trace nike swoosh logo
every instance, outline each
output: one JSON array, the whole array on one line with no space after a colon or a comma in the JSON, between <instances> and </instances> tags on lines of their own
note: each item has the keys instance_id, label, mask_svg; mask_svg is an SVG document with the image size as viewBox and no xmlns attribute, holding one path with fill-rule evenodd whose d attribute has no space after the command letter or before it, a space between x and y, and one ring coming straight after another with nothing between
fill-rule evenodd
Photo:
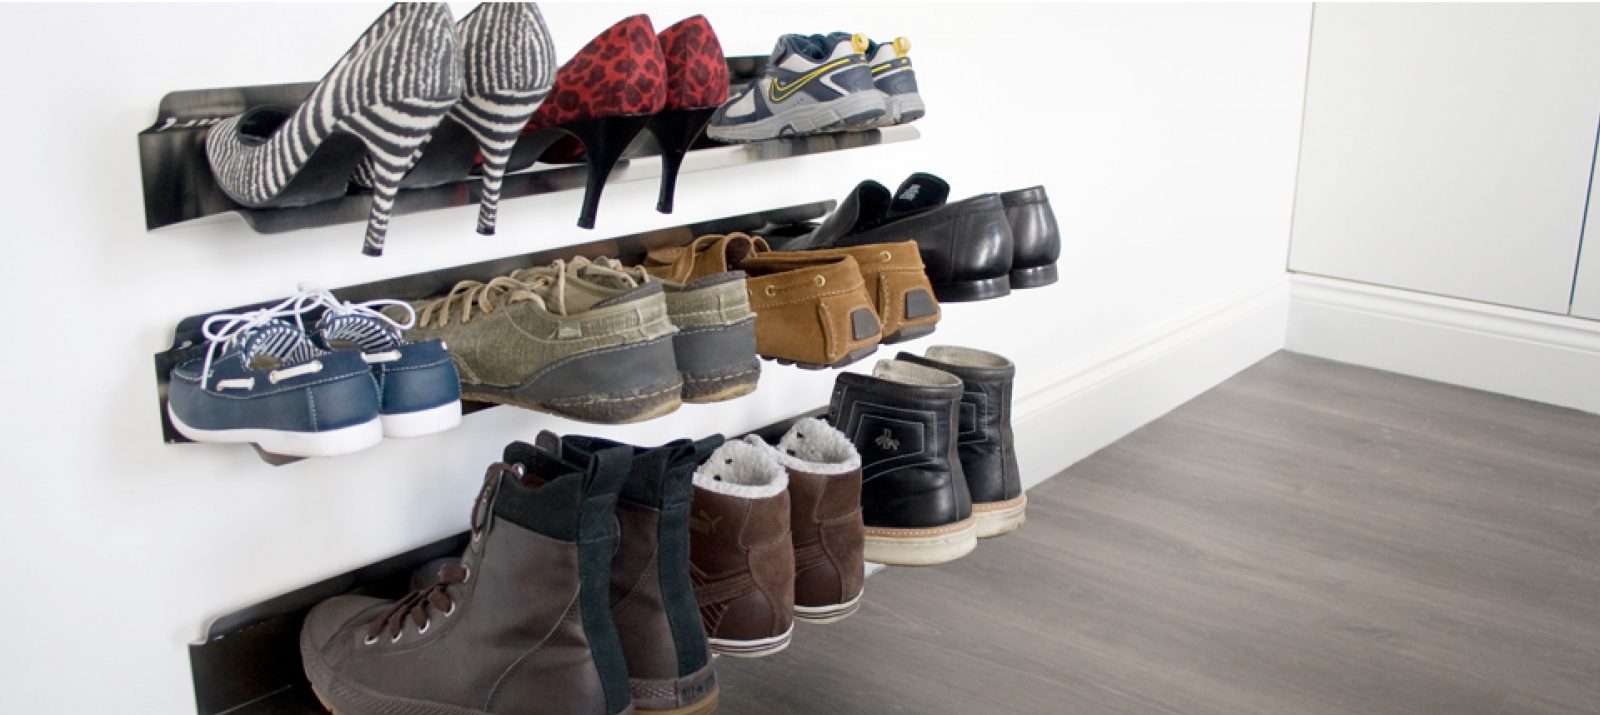
<instances>
[{"instance_id":1,"label":"nike swoosh logo","mask_svg":"<svg viewBox=\"0 0 1600 715\"><path fill-rule=\"evenodd\" d=\"M777 78L772 78L769 87L769 99L774 102L783 102L804 86L822 75L852 62L852 57L846 57L834 61L817 68L803 75L791 83L786 85Z\"/></svg>"}]
</instances>

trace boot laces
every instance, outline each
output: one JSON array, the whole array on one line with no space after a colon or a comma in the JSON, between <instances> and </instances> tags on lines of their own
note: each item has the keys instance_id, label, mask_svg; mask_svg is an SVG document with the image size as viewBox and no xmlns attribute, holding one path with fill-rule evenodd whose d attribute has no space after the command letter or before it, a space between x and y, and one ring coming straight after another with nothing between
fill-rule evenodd
<instances>
[{"instance_id":1,"label":"boot laces","mask_svg":"<svg viewBox=\"0 0 1600 715\"><path fill-rule=\"evenodd\" d=\"M457 605L448 592L450 586L467 582L470 574L468 567L458 563L446 563L439 568L439 581L424 589L413 592L388 608L369 626L365 640L368 645L376 643L381 635L387 631L391 642L399 641L408 620L416 626L419 635L427 632L431 624L430 608L445 617L452 616Z\"/></svg>"}]
</instances>

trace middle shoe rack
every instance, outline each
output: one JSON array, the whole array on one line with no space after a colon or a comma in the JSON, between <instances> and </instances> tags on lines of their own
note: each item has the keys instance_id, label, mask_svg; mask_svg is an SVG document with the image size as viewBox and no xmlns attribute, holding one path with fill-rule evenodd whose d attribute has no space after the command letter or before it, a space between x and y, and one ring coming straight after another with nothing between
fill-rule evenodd
<instances>
[{"instance_id":1,"label":"middle shoe rack","mask_svg":"<svg viewBox=\"0 0 1600 715\"><path fill-rule=\"evenodd\" d=\"M469 280L486 281L522 269L581 256L611 256L635 264L650 250L688 246L696 237L795 226L823 217L833 209L835 201L823 201L768 210L561 247L362 284L331 289L340 300L362 302L377 299L413 300L442 295L459 282ZM169 383L173 366L203 357L207 346L202 327L210 317L220 314L240 314L267 307L276 300L206 312L186 317L175 327L172 347L153 355L164 441L170 444L193 443L173 426L168 409ZM258 454L270 464L282 465L299 459L257 449ZM487 402L462 402L462 412L469 413L496 406Z\"/></svg>"}]
</instances>

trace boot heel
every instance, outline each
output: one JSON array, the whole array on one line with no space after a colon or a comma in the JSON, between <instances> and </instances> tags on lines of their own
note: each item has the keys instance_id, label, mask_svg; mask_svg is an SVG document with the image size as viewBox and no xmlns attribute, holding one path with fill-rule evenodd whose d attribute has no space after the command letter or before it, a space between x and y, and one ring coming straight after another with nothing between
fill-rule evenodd
<instances>
[{"instance_id":1,"label":"boot heel","mask_svg":"<svg viewBox=\"0 0 1600 715\"><path fill-rule=\"evenodd\" d=\"M657 209L660 213L671 213L673 209L676 182L684 156L698 138L718 107L664 111L654 116L648 127L661 147L662 173Z\"/></svg>"},{"instance_id":2,"label":"boot heel","mask_svg":"<svg viewBox=\"0 0 1600 715\"><path fill-rule=\"evenodd\" d=\"M629 145L650 120L652 115L626 115L582 120L561 125L562 129L576 137L583 144L589 169L582 209L577 225L582 228L590 229L594 228L599 200L607 178Z\"/></svg>"},{"instance_id":3,"label":"boot heel","mask_svg":"<svg viewBox=\"0 0 1600 715\"><path fill-rule=\"evenodd\" d=\"M422 148L459 97L451 96L439 99L411 98L398 100L366 111L342 123L336 130L350 133L360 138L367 148L368 154L360 169L372 188L372 197L362 254L375 257L382 255L388 226L401 181L420 156Z\"/></svg>"}]
</instances>

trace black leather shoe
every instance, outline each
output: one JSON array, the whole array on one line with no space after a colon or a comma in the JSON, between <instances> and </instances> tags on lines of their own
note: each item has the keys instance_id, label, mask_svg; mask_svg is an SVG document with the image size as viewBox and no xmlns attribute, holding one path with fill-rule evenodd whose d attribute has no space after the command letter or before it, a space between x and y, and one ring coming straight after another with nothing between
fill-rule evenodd
<instances>
[{"instance_id":1,"label":"black leather shoe","mask_svg":"<svg viewBox=\"0 0 1600 715\"><path fill-rule=\"evenodd\" d=\"M949 373L909 362L880 360L871 375L845 373L838 375L830 404L828 420L851 440L862 457L862 500L866 560L895 565L928 565L948 562L969 553L976 546L977 526L957 451L956 434L963 388L962 380Z\"/></svg>"},{"instance_id":2,"label":"black leather shoe","mask_svg":"<svg viewBox=\"0 0 1600 715\"><path fill-rule=\"evenodd\" d=\"M1055 283L1058 279L1056 264L1061 248L1059 228L1043 185L1001 193L1000 196L1013 238L1014 257L1010 275L1011 288L1018 289L1039 287Z\"/></svg>"},{"instance_id":3,"label":"black leather shoe","mask_svg":"<svg viewBox=\"0 0 1600 715\"><path fill-rule=\"evenodd\" d=\"M864 181L845 197L836 210L811 233L800 237L765 236L775 250L786 251L855 246L916 240L930 281L940 302L972 301L999 297L1009 294L1014 247L1002 200L997 194L983 194L953 203L946 203L950 187L942 179L921 172L908 177L895 195L877 181Z\"/></svg>"},{"instance_id":4,"label":"black leather shoe","mask_svg":"<svg viewBox=\"0 0 1600 715\"><path fill-rule=\"evenodd\" d=\"M896 359L949 372L962 380L964 385L957 436L957 452L973 505L980 539L1016 531L1025 520L1026 497L1022 488L1010 421L1015 365L1005 357L976 349L953 346L935 346L928 349L925 357L903 352Z\"/></svg>"}]
</instances>

